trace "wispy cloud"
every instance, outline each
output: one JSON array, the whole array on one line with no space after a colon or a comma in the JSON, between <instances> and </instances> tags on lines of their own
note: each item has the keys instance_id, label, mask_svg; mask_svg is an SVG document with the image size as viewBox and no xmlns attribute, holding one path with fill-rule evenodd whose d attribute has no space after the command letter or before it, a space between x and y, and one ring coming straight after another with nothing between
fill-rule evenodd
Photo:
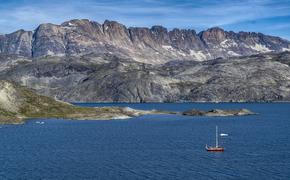
<instances>
[{"instance_id":1,"label":"wispy cloud","mask_svg":"<svg viewBox=\"0 0 290 180\"><path fill-rule=\"evenodd\" d=\"M160 24L170 28L176 27L185 28L191 28L202 29L214 26L220 26L229 28L234 26L234 29L247 28L242 30L248 31L246 24L255 21L258 25L260 20L273 19L280 17L290 17L290 0L201 0L197 1L189 0L114 0L88 0L84 1L72 0L64 0L60 2L56 0L45 0L40 2L35 0L12 0L8 2L0 2L0 32L7 33L20 28L29 29L34 29L38 24L47 22L56 23L60 23L66 20L77 18L85 18L101 22L107 19L117 20L128 26L150 26L156 24ZM282 21L274 24L281 29L289 29L285 24L290 23L290 18L286 18ZM263 29L253 29L256 31L263 31ZM273 21L268 22L273 24Z\"/></svg>"}]
</instances>

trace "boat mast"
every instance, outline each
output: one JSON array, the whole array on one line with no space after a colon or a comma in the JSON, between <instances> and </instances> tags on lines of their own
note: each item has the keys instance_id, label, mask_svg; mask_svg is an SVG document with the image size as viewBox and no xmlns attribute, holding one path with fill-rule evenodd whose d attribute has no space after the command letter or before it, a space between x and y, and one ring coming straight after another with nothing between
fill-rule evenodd
<instances>
[{"instance_id":1,"label":"boat mast","mask_svg":"<svg viewBox=\"0 0 290 180\"><path fill-rule=\"evenodd\" d=\"M216 147L218 147L218 126L216 126Z\"/></svg>"}]
</instances>

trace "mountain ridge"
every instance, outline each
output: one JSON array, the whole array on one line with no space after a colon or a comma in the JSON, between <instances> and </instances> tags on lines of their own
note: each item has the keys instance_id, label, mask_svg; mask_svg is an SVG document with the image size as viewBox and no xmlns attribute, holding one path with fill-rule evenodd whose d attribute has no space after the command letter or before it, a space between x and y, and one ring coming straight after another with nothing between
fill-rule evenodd
<instances>
[{"instance_id":1,"label":"mountain ridge","mask_svg":"<svg viewBox=\"0 0 290 180\"><path fill-rule=\"evenodd\" d=\"M6 79L35 90L40 94L69 102L183 102L249 102L290 101L290 52L284 52L282 53L269 53L225 59L220 58L201 62L193 61L182 61L178 60L169 62L161 65L155 65L137 62L130 59L123 58L110 54L89 54L78 57L55 57L50 56L37 58L32 60L20 58L16 61L14 57L14 63L4 65L5 68L0 72L0 79Z\"/></svg>"},{"instance_id":2,"label":"mountain ridge","mask_svg":"<svg viewBox=\"0 0 290 180\"><path fill-rule=\"evenodd\" d=\"M152 26L151 28L127 27L115 21L106 21L102 24L87 20L71 20L58 25L49 23L40 25L35 31L29 31L19 30L14 33L0 36L0 79L5 79L30 88L43 95L69 102L245 102L290 101L290 68L290 42L277 37L269 36L259 33L254 33L225 31L217 27L197 33L193 30L177 29L168 30L161 26Z\"/></svg>"},{"instance_id":3,"label":"mountain ridge","mask_svg":"<svg viewBox=\"0 0 290 180\"><path fill-rule=\"evenodd\" d=\"M249 55L267 52L280 52L290 50L290 41L274 36L265 35L261 33L249 32L240 32L226 31L218 27L213 27L198 33L192 29L184 29L174 28L171 30L159 25L153 26L151 28L145 27L128 27L116 21L105 20L103 24L85 19L73 19L58 25L50 23L41 24L33 31L18 30L10 34L0 35L0 53L10 55L14 54L26 57L59 56L76 56L91 53L108 53L117 54L122 57L130 58L136 61L152 64L162 64L174 60L190 60L201 61L218 58L218 57L227 58L233 56L240 56Z\"/></svg>"}]
</instances>

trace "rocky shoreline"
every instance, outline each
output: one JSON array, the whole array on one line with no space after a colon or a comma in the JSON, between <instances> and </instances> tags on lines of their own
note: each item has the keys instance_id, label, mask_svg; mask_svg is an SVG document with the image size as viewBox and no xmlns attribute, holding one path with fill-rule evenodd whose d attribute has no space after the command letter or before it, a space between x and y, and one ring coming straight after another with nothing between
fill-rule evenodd
<instances>
[{"instance_id":1,"label":"rocky shoreline","mask_svg":"<svg viewBox=\"0 0 290 180\"><path fill-rule=\"evenodd\" d=\"M165 112L152 110L152 111L137 110L126 107L84 107L76 106L72 104L53 99L49 97L43 96L38 94L32 90L27 88L5 80L0 80L0 124L19 124L24 123L26 119L45 118L73 119L78 120L98 120L121 119L139 116L147 114L161 114Z\"/></svg>"},{"instance_id":2,"label":"rocky shoreline","mask_svg":"<svg viewBox=\"0 0 290 180\"><path fill-rule=\"evenodd\" d=\"M67 113L59 114L55 114L51 115L50 112L43 112L43 114L29 116L25 116L21 114L9 115L5 115L0 113L0 124L21 124L25 123L26 120L31 119L47 118L48 119L52 118L55 119L80 120L107 120L124 119L128 119L134 117L136 117L149 114L167 114L167 112L158 111L154 110L148 110L148 111L132 109L127 107L95 107L91 108L87 107L81 107L73 106L72 104L72 111Z\"/></svg>"},{"instance_id":3,"label":"rocky shoreline","mask_svg":"<svg viewBox=\"0 0 290 180\"><path fill-rule=\"evenodd\" d=\"M45 118L73 119L76 120L100 120L121 119L125 119L150 114L173 114L191 116L234 116L251 115L256 114L246 109L234 110L228 110L214 109L209 111L205 111L193 109L181 113L179 112L152 110L138 110L127 107L83 107L75 105L37 94L35 91L8 81L0 80L0 124L19 124L24 123L26 119Z\"/></svg>"}]
</instances>

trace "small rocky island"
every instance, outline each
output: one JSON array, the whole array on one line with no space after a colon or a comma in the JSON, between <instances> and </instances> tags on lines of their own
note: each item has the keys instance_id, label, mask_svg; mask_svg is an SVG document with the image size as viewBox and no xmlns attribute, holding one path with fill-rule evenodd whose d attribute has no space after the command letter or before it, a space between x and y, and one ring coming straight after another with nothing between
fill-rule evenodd
<instances>
[{"instance_id":1,"label":"small rocky island","mask_svg":"<svg viewBox=\"0 0 290 180\"><path fill-rule=\"evenodd\" d=\"M257 113L251 112L251 111L247 109L229 110L214 109L207 111L205 111L194 109L190 110L189 110L182 113L182 115L191 116L241 116L250 115L254 115Z\"/></svg>"}]
</instances>

